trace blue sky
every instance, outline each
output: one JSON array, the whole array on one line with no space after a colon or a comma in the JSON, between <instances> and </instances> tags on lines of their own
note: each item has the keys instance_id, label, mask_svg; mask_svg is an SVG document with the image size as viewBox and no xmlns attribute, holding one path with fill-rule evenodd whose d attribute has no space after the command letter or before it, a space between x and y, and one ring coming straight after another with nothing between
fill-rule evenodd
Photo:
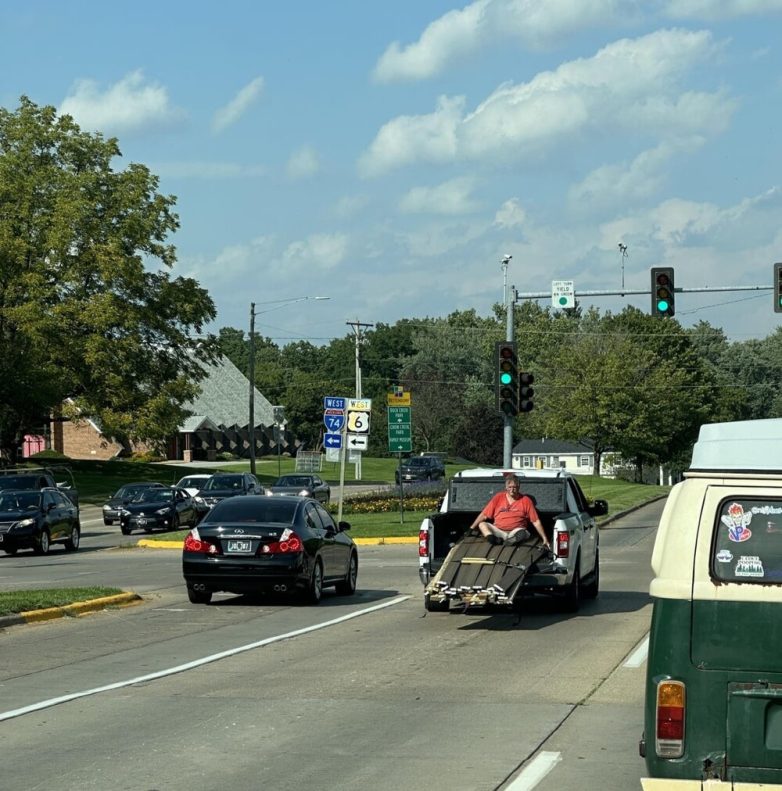
<instances>
[{"instance_id":1,"label":"blue sky","mask_svg":"<svg viewBox=\"0 0 782 791\"><path fill-rule=\"evenodd\" d=\"M507 279L522 293L550 291L552 280L574 280L576 291L648 289L650 266L674 266L677 287L772 285L772 263L782 260L782 0L478 0L453 4L442 0L237 2L53 2L7 0L1 5L0 104L13 110L22 94L73 115L84 128L118 136L123 157L115 167L139 160L160 176L162 192L176 196L181 228L173 238L179 252L175 273L194 277L210 292L219 310L216 325L247 329L250 301L257 302L257 330L282 344L303 337L318 345L351 332L345 322L388 323L472 308L484 316L503 295L502 256L512 254ZM769 291L679 294L676 317L686 326L705 319L735 340L766 337L780 324ZM601 310L619 311L628 303L649 310L649 295L593 298ZM329 301L274 302L326 295Z\"/></svg>"}]
</instances>

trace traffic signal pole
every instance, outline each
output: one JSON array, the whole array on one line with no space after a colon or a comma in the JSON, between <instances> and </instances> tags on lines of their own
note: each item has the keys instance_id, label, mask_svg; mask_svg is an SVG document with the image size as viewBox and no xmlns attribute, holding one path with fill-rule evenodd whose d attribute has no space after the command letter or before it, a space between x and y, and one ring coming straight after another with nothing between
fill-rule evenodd
<instances>
[{"instance_id":1,"label":"traffic signal pole","mask_svg":"<svg viewBox=\"0 0 782 791\"><path fill-rule=\"evenodd\" d=\"M503 466L506 470L511 468L512 450L513 436L512 432L513 422L513 417L503 413ZM506 341L510 343L514 343L514 309L517 296L515 286L511 286L506 291Z\"/></svg>"}]
</instances>

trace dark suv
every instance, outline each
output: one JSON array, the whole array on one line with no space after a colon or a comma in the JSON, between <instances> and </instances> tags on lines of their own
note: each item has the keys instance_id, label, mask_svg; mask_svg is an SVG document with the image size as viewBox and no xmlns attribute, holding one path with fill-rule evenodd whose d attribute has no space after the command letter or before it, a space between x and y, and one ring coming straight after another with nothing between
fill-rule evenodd
<instances>
[{"instance_id":1,"label":"dark suv","mask_svg":"<svg viewBox=\"0 0 782 791\"><path fill-rule=\"evenodd\" d=\"M400 484L400 473L401 471L401 482L426 481L430 481L439 479L445 477L445 469L443 461L439 457L433 456L418 456L409 458L401 463L401 468L397 469L395 473L396 484Z\"/></svg>"}]
</instances>

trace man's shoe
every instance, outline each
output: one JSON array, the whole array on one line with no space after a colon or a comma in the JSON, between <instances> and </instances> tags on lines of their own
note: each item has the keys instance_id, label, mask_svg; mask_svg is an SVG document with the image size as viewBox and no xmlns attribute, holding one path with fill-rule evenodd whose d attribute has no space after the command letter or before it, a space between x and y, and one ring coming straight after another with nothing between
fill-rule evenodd
<instances>
[{"instance_id":1,"label":"man's shoe","mask_svg":"<svg viewBox=\"0 0 782 791\"><path fill-rule=\"evenodd\" d=\"M486 537L487 542L493 545L499 545L503 543L502 539L501 539L496 536L492 534L490 534L490 535Z\"/></svg>"},{"instance_id":2,"label":"man's shoe","mask_svg":"<svg viewBox=\"0 0 782 791\"><path fill-rule=\"evenodd\" d=\"M505 543L510 546L517 546L526 542L530 537L529 531L523 529L518 532L505 540Z\"/></svg>"}]
</instances>

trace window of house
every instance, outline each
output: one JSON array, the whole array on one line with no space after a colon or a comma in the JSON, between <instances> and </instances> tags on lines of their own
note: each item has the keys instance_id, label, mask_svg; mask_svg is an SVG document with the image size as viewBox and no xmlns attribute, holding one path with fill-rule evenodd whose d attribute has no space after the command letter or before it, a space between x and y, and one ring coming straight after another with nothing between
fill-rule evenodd
<instances>
[{"instance_id":1,"label":"window of house","mask_svg":"<svg viewBox=\"0 0 782 791\"><path fill-rule=\"evenodd\" d=\"M529 456L524 456L522 462L522 467L527 468L531 467L531 457Z\"/></svg>"},{"instance_id":2,"label":"window of house","mask_svg":"<svg viewBox=\"0 0 782 791\"><path fill-rule=\"evenodd\" d=\"M591 466L590 463L590 457L588 456L581 456L579 457L578 466L581 467L587 467Z\"/></svg>"}]
</instances>

